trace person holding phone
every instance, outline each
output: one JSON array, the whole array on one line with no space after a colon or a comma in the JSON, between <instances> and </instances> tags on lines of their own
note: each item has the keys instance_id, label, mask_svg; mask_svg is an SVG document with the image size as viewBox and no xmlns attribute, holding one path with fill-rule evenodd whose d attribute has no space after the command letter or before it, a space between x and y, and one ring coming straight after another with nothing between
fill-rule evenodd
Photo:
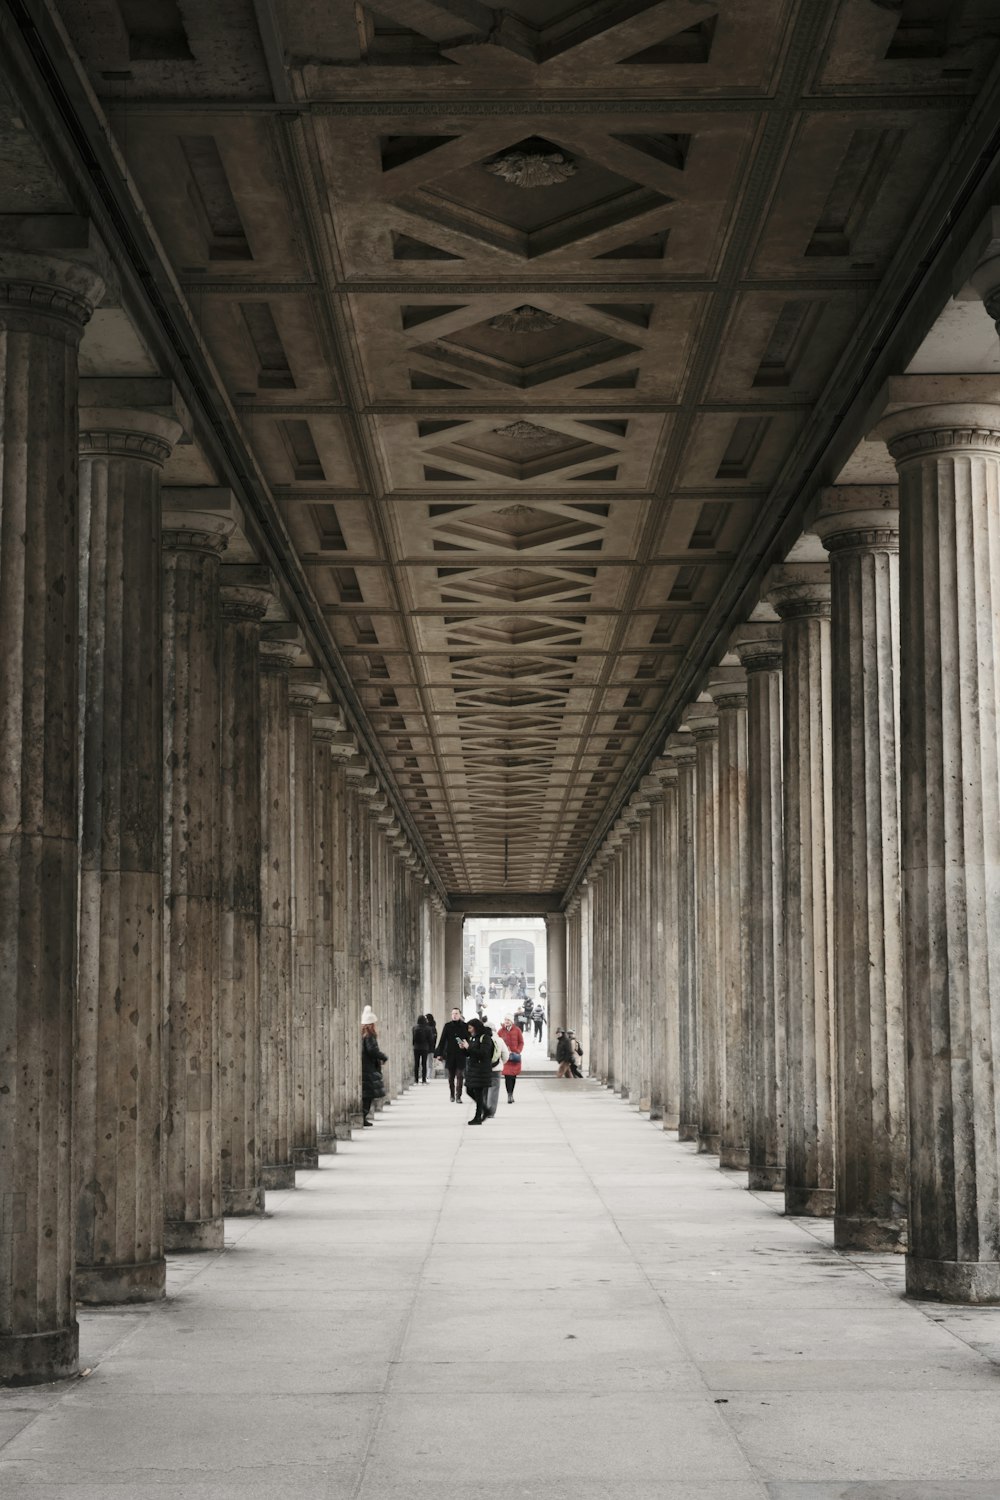
<instances>
[{"instance_id":1,"label":"person holding phone","mask_svg":"<svg viewBox=\"0 0 1000 1500\"><path fill-rule=\"evenodd\" d=\"M465 1090L476 1105L475 1116L467 1122L471 1125L481 1125L486 1117L487 1102L492 1070L494 1043L492 1030L477 1017L467 1023L467 1039L460 1044L465 1056Z\"/></svg>"}]
</instances>

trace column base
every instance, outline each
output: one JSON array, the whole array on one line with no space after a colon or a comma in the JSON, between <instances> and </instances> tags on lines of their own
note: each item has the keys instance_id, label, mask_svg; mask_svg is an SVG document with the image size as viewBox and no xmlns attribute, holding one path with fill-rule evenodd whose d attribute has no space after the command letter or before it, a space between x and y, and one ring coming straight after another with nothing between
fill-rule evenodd
<instances>
[{"instance_id":1,"label":"column base","mask_svg":"<svg viewBox=\"0 0 1000 1500\"><path fill-rule=\"evenodd\" d=\"M167 1252L177 1253L218 1251L224 1248L224 1222L221 1215L210 1219L195 1221L166 1221L164 1227L164 1246Z\"/></svg>"},{"instance_id":2,"label":"column base","mask_svg":"<svg viewBox=\"0 0 1000 1500\"><path fill-rule=\"evenodd\" d=\"M697 1140L698 1154L707 1154L718 1155L720 1150L720 1136L716 1134L708 1134L698 1131Z\"/></svg>"},{"instance_id":3,"label":"column base","mask_svg":"<svg viewBox=\"0 0 1000 1500\"><path fill-rule=\"evenodd\" d=\"M675 1131L678 1129L679 1121L677 1114L664 1113L661 1122L663 1131Z\"/></svg>"},{"instance_id":4,"label":"column base","mask_svg":"<svg viewBox=\"0 0 1000 1500\"><path fill-rule=\"evenodd\" d=\"M223 1215L236 1217L257 1216L264 1212L264 1188L262 1184L256 1186L237 1189L223 1188Z\"/></svg>"},{"instance_id":5,"label":"column base","mask_svg":"<svg viewBox=\"0 0 1000 1500\"><path fill-rule=\"evenodd\" d=\"M906 1264L906 1295L916 1299L970 1305L986 1305L1000 1302L1000 1262L960 1262L920 1259L908 1254Z\"/></svg>"},{"instance_id":6,"label":"column base","mask_svg":"<svg viewBox=\"0 0 1000 1500\"><path fill-rule=\"evenodd\" d=\"M785 1172L783 1167L763 1165L748 1165L748 1191L768 1191L783 1192L785 1187Z\"/></svg>"},{"instance_id":7,"label":"column base","mask_svg":"<svg viewBox=\"0 0 1000 1500\"><path fill-rule=\"evenodd\" d=\"M833 1189L809 1188L792 1186L785 1182L785 1215L824 1218L834 1217L835 1212L835 1193Z\"/></svg>"},{"instance_id":8,"label":"column base","mask_svg":"<svg viewBox=\"0 0 1000 1500\"><path fill-rule=\"evenodd\" d=\"M640 1096L638 1102L638 1109L641 1114L649 1114L652 1119L651 1108L651 1103L648 1096Z\"/></svg>"},{"instance_id":9,"label":"column base","mask_svg":"<svg viewBox=\"0 0 1000 1500\"><path fill-rule=\"evenodd\" d=\"M313 1170L318 1169L319 1163L318 1147L306 1147L293 1150L293 1163L297 1170Z\"/></svg>"},{"instance_id":10,"label":"column base","mask_svg":"<svg viewBox=\"0 0 1000 1500\"><path fill-rule=\"evenodd\" d=\"M698 1128L696 1124L692 1124L681 1121L678 1125L678 1137L679 1141L694 1142L698 1140Z\"/></svg>"},{"instance_id":11,"label":"column base","mask_svg":"<svg viewBox=\"0 0 1000 1500\"><path fill-rule=\"evenodd\" d=\"M327 1155L336 1154L338 1137L334 1135L319 1137L317 1147L319 1155Z\"/></svg>"},{"instance_id":12,"label":"column base","mask_svg":"<svg viewBox=\"0 0 1000 1500\"><path fill-rule=\"evenodd\" d=\"M748 1169L749 1161L749 1154L747 1148L723 1144L720 1150L720 1169L744 1171Z\"/></svg>"},{"instance_id":13,"label":"column base","mask_svg":"<svg viewBox=\"0 0 1000 1500\"><path fill-rule=\"evenodd\" d=\"M345 1138L351 1140L350 1129L362 1128L363 1118L362 1112L351 1113L349 1124L348 1133Z\"/></svg>"},{"instance_id":14,"label":"column base","mask_svg":"<svg viewBox=\"0 0 1000 1500\"><path fill-rule=\"evenodd\" d=\"M78 1374L79 1337L78 1324L74 1320L68 1327L50 1332L21 1335L0 1335L0 1386L16 1386L38 1384L69 1378Z\"/></svg>"},{"instance_id":15,"label":"column base","mask_svg":"<svg viewBox=\"0 0 1000 1500\"><path fill-rule=\"evenodd\" d=\"M127 1264L76 1266L76 1300L78 1304L92 1306L143 1303L161 1300L165 1296L166 1261L162 1258L151 1262Z\"/></svg>"},{"instance_id":16,"label":"column base","mask_svg":"<svg viewBox=\"0 0 1000 1500\"><path fill-rule=\"evenodd\" d=\"M292 1162L278 1164L266 1165L262 1168L262 1181L265 1191L275 1191L295 1188L295 1168Z\"/></svg>"},{"instance_id":17,"label":"column base","mask_svg":"<svg viewBox=\"0 0 1000 1500\"><path fill-rule=\"evenodd\" d=\"M658 1104L650 1104L648 1113L651 1122L660 1122L663 1117L662 1107Z\"/></svg>"},{"instance_id":18,"label":"column base","mask_svg":"<svg viewBox=\"0 0 1000 1500\"><path fill-rule=\"evenodd\" d=\"M905 1218L888 1219L884 1220L834 1215L834 1245L836 1249L894 1253L905 1251L907 1242L907 1222Z\"/></svg>"},{"instance_id":19,"label":"column base","mask_svg":"<svg viewBox=\"0 0 1000 1500\"><path fill-rule=\"evenodd\" d=\"M352 1137L351 1134L351 1126L349 1122L340 1122L334 1125L334 1134L336 1139L340 1141L350 1141Z\"/></svg>"}]
</instances>

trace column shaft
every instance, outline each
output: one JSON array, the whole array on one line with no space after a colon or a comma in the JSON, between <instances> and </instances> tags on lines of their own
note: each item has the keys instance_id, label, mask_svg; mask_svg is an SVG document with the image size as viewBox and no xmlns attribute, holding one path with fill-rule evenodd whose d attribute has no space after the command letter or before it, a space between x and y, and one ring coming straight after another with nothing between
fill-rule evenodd
<instances>
[{"instance_id":1,"label":"column shaft","mask_svg":"<svg viewBox=\"0 0 1000 1500\"><path fill-rule=\"evenodd\" d=\"M723 1109L720 1167L745 1171L749 1162L747 1088L749 1042L750 946L748 922L750 899L749 835L747 793L747 685L743 670L723 668L708 686L719 717L719 892L720 986L723 1038Z\"/></svg>"},{"instance_id":2,"label":"column shaft","mask_svg":"<svg viewBox=\"0 0 1000 1500\"><path fill-rule=\"evenodd\" d=\"M81 331L101 291L99 279L67 265L3 252L0 256L0 792L0 911L3 927L3 981L0 985L0 1384L43 1382L70 1375L77 1367L78 1336L73 1294L75 1214L71 1122L77 916L78 617L77 352Z\"/></svg>"},{"instance_id":3,"label":"column shaft","mask_svg":"<svg viewBox=\"0 0 1000 1500\"><path fill-rule=\"evenodd\" d=\"M898 799L898 511L895 490L848 488L826 491L817 529L831 555L832 602L834 936L838 1097L838 1134L835 1244L846 1249L892 1250L906 1240L907 1182L906 1102Z\"/></svg>"},{"instance_id":4,"label":"column shaft","mask_svg":"<svg viewBox=\"0 0 1000 1500\"><path fill-rule=\"evenodd\" d=\"M161 1060L163 851L162 844L162 710L160 469L181 431L176 423L152 414L89 408L85 414L80 446L81 564L86 583L81 612L84 732L81 774L81 851L75 1139L79 1188L77 1203L77 1301L90 1304L152 1301L164 1295Z\"/></svg>"},{"instance_id":5,"label":"column shaft","mask_svg":"<svg viewBox=\"0 0 1000 1500\"><path fill-rule=\"evenodd\" d=\"M221 854L220 811L219 568L230 524L208 515L165 512L163 557L165 928L164 949L166 1007L165 1244L169 1251L215 1250L223 1246L219 1096L219 1019Z\"/></svg>"},{"instance_id":6,"label":"column shaft","mask_svg":"<svg viewBox=\"0 0 1000 1500\"><path fill-rule=\"evenodd\" d=\"M288 676L293 658L278 642L261 643L261 794L261 1009L260 1038L262 1172L265 1190L294 1188L292 1083L291 1078L292 1026L291 997L291 861L290 752Z\"/></svg>"},{"instance_id":7,"label":"column shaft","mask_svg":"<svg viewBox=\"0 0 1000 1500\"><path fill-rule=\"evenodd\" d=\"M695 772L695 747L690 735L679 734L668 737L668 752L678 768L678 856L677 869L678 891L678 1032L680 1087L678 1135L680 1140L697 1141L699 1126L697 995L697 952L695 862L696 797Z\"/></svg>"},{"instance_id":8,"label":"column shaft","mask_svg":"<svg viewBox=\"0 0 1000 1500\"><path fill-rule=\"evenodd\" d=\"M725 1040L722 1024L720 982L718 777L719 773L718 721L713 705L699 703L689 708L687 718L696 742L696 817L695 842L697 961L698 1104L699 1115L698 1152L718 1155L721 1145L723 1056Z\"/></svg>"},{"instance_id":9,"label":"column shaft","mask_svg":"<svg viewBox=\"0 0 1000 1500\"><path fill-rule=\"evenodd\" d=\"M291 1074L293 1122L292 1161L298 1169L318 1168L316 1089L315 929L315 880L313 754L311 709L318 693L318 684L295 682L290 692L290 742L288 803L292 825L292 1029Z\"/></svg>"}]
</instances>

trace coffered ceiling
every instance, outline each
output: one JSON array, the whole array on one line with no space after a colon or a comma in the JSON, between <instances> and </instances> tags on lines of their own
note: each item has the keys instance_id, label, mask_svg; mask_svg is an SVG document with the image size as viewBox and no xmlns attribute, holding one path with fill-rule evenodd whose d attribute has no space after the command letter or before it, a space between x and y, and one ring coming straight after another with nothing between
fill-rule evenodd
<instances>
[{"instance_id":1,"label":"coffered ceiling","mask_svg":"<svg viewBox=\"0 0 1000 1500\"><path fill-rule=\"evenodd\" d=\"M701 626L722 590L758 559L779 479L819 411L825 384L860 330L898 243L949 152L997 51L1000 0L514 0L495 10L475 0L212 0L61 0L59 8L303 563L326 620L445 888L453 892L561 891L690 652L702 649Z\"/></svg>"}]
</instances>

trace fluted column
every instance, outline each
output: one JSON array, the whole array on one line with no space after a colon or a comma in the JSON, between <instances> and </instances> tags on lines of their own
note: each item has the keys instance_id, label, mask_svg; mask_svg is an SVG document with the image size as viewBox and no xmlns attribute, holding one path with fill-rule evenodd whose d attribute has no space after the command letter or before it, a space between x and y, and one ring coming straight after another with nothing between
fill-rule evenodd
<instances>
[{"instance_id":1,"label":"fluted column","mask_svg":"<svg viewBox=\"0 0 1000 1500\"><path fill-rule=\"evenodd\" d=\"M648 831L648 856L649 986L649 1074L650 1078L649 1113L651 1121L663 1121L666 1092L666 1058L667 993L665 985L666 962L665 957L666 936L663 893L665 875L663 850L664 812L664 793L659 780L651 776L648 797L650 812Z\"/></svg>"},{"instance_id":2,"label":"fluted column","mask_svg":"<svg viewBox=\"0 0 1000 1500\"><path fill-rule=\"evenodd\" d=\"M310 671L292 675L289 694L290 716L289 804L292 824L292 1045L291 1068L293 1123L292 1160L298 1169L318 1168L316 1073L315 935L315 862L312 710L320 694L320 683Z\"/></svg>"},{"instance_id":3,"label":"fluted column","mask_svg":"<svg viewBox=\"0 0 1000 1500\"><path fill-rule=\"evenodd\" d=\"M463 977L464 969L463 935L464 931L464 918L461 913L446 912L444 917L445 937L444 957L445 975L445 990L447 1013L453 1008L464 1009Z\"/></svg>"},{"instance_id":4,"label":"fluted column","mask_svg":"<svg viewBox=\"0 0 1000 1500\"><path fill-rule=\"evenodd\" d=\"M74 1307L74 1190L71 1129L78 850L77 834L78 660L77 350L83 328L102 292L99 277L67 263L0 250L0 896L3 936L3 981L0 985L0 1383L38 1383L71 1375L77 1368L78 1333Z\"/></svg>"},{"instance_id":5,"label":"fluted column","mask_svg":"<svg viewBox=\"0 0 1000 1500\"><path fill-rule=\"evenodd\" d=\"M901 838L904 974L908 1060L910 1203L907 1291L915 1296L967 1303L1000 1301L1000 1199L996 1054L1000 1028L1000 668L998 649L1000 590L1000 405L923 406L886 417L880 428L898 468L900 511L900 578Z\"/></svg>"},{"instance_id":6,"label":"fluted column","mask_svg":"<svg viewBox=\"0 0 1000 1500\"><path fill-rule=\"evenodd\" d=\"M699 1125L697 986L698 971L695 842L697 815L696 775L696 746L690 733L675 733L667 738L666 753L678 769L678 843L677 876L679 1108L678 1139L697 1142Z\"/></svg>"},{"instance_id":7,"label":"fluted column","mask_svg":"<svg viewBox=\"0 0 1000 1500\"><path fill-rule=\"evenodd\" d=\"M260 797L261 724L258 660L261 623L273 594L267 569L222 566L220 598L221 632L221 817L220 1024L220 1075L221 1169L224 1212L233 1216L262 1213L264 1205L260 1123L260 1034L261 820Z\"/></svg>"},{"instance_id":8,"label":"fluted column","mask_svg":"<svg viewBox=\"0 0 1000 1500\"><path fill-rule=\"evenodd\" d=\"M81 853L75 1140L79 1189L77 1201L77 1300L83 1304L155 1301L164 1295L161 1068L163 847L161 835L163 720L160 584L161 562L160 471L182 431L178 423L155 412L87 405L81 412L80 453L81 567L86 586L81 603L83 733L81 779ZM111 397L121 382L105 382L98 396Z\"/></svg>"},{"instance_id":9,"label":"fluted column","mask_svg":"<svg viewBox=\"0 0 1000 1500\"><path fill-rule=\"evenodd\" d=\"M565 1028L566 1022L566 923L564 914L550 914L545 917L546 936L547 992L548 1033L552 1036L557 1028Z\"/></svg>"},{"instance_id":10,"label":"fluted column","mask_svg":"<svg viewBox=\"0 0 1000 1500\"><path fill-rule=\"evenodd\" d=\"M718 782L719 771L718 716L711 701L692 704L685 712L685 722L695 741L696 818L695 831L698 1071L698 1149L700 1153L719 1154L722 1128L722 1092L724 1035L721 1012L720 971Z\"/></svg>"},{"instance_id":11,"label":"fluted column","mask_svg":"<svg viewBox=\"0 0 1000 1500\"><path fill-rule=\"evenodd\" d=\"M790 1215L831 1216L835 1208L835 1130L833 1064L831 845L832 818L830 636L830 571L824 563L776 567L769 576L766 593L783 621L784 797L784 926L787 1086L785 1208Z\"/></svg>"},{"instance_id":12,"label":"fluted column","mask_svg":"<svg viewBox=\"0 0 1000 1500\"><path fill-rule=\"evenodd\" d=\"M330 780L330 845L332 1030L331 1049L333 1128L337 1140L351 1139L350 1073L353 1033L350 1029L350 987L348 969L348 946L349 906L347 777L342 762L333 761Z\"/></svg>"},{"instance_id":13,"label":"fluted column","mask_svg":"<svg viewBox=\"0 0 1000 1500\"><path fill-rule=\"evenodd\" d=\"M678 769L669 750L653 769L661 784L662 792L658 813L660 822L658 896L658 922L662 927L660 988L663 1008L663 1128L673 1130L678 1128L680 1109L679 981L679 866L678 825L679 818Z\"/></svg>"},{"instance_id":14,"label":"fluted column","mask_svg":"<svg viewBox=\"0 0 1000 1500\"><path fill-rule=\"evenodd\" d=\"M297 654L284 639L264 639L261 643L260 676L261 712L261 976L260 1038L262 1177L266 1191L295 1187L293 1152L291 949L292 852L291 847L289 672Z\"/></svg>"},{"instance_id":15,"label":"fluted column","mask_svg":"<svg viewBox=\"0 0 1000 1500\"><path fill-rule=\"evenodd\" d=\"M748 793L748 848L749 888L748 915L750 980L748 1074L748 1187L752 1190L783 1191L785 1176L786 1054L783 916L782 624L765 622L745 624L734 632L733 647L747 675Z\"/></svg>"},{"instance_id":16,"label":"fluted column","mask_svg":"<svg viewBox=\"0 0 1000 1500\"><path fill-rule=\"evenodd\" d=\"M163 519L164 781L165 904L164 979L166 1000L165 1247L177 1251L222 1249L223 1229L220 1147L219 1026L221 851L220 797L219 566L233 523L214 513L170 509L168 500Z\"/></svg>"},{"instance_id":17,"label":"fluted column","mask_svg":"<svg viewBox=\"0 0 1000 1500\"><path fill-rule=\"evenodd\" d=\"M707 689L717 708L719 725L719 888L720 992L722 1012L723 1050L721 1167L745 1171L749 1162L747 1087L749 1047L750 951L749 925L750 883L747 787L747 680L742 667L720 667L712 674Z\"/></svg>"},{"instance_id":18,"label":"fluted column","mask_svg":"<svg viewBox=\"0 0 1000 1500\"><path fill-rule=\"evenodd\" d=\"M898 501L895 489L870 486L826 490L821 498L822 511L814 527L830 554L832 594L831 624L833 776L834 953L838 1130L835 1243L845 1249L881 1250L898 1248L905 1240L907 1203L906 1070L900 890L898 739L899 622L898 617Z\"/></svg>"},{"instance_id":19,"label":"fluted column","mask_svg":"<svg viewBox=\"0 0 1000 1500\"><path fill-rule=\"evenodd\" d=\"M313 721L314 853L314 952L315 958L314 987L316 1014L315 1034L317 1147L321 1154L336 1153L336 1128L338 1117L336 1101L337 1033L334 980L334 917L333 904L335 869L334 780L335 775L331 747L339 727L337 719L326 716L321 707Z\"/></svg>"}]
</instances>

